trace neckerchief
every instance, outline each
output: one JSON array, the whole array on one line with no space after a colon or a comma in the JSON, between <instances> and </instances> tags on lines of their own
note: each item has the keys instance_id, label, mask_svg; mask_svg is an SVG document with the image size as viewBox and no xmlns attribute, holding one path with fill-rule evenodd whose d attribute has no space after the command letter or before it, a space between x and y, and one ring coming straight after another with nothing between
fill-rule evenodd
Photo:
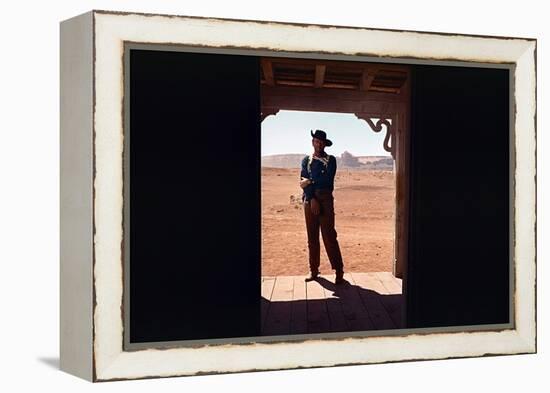
<instances>
[{"instance_id":1,"label":"neckerchief","mask_svg":"<svg viewBox=\"0 0 550 393\"><path fill-rule=\"evenodd\" d=\"M320 157L314 156L313 154L309 156L308 163L308 172L311 177L311 163L314 161L312 160L317 160L320 162L327 168L329 161L330 155L327 154L326 157Z\"/></svg>"}]
</instances>

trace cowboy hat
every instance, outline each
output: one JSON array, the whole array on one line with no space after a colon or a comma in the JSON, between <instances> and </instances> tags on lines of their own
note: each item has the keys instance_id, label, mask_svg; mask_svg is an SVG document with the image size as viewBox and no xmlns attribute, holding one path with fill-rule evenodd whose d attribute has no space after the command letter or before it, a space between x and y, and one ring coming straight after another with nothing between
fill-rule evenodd
<instances>
[{"instance_id":1,"label":"cowboy hat","mask_svg":"<svg viewBox=\"0 0 550 393\"><path fill-rule=\"evenodd\" d=\"M316 130L314 134L313 130L310 130L311 136L320 140L324 141L327 147L332 145L332 141L328 139L325 132L321 130Z\"/></svg>"}]
</instances>

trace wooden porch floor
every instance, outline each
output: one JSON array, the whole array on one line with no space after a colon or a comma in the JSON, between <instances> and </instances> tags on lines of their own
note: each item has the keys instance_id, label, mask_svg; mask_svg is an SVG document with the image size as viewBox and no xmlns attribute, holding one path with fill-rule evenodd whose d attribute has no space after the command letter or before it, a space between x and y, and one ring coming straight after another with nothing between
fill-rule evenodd
<instances>
[{"instance_id":1,"label":"wooden porch floor","mask_svg":"<svg viewBox=\"0 0 550 393\"><path fill-rule=\"evenodd\" d=\"M262 277L262 336L281 335L372 330L392 329L401 328L403 324L401 311L403 302L401 281L388 272L378 272L374 273L345 273L346 283L338 286L334 285L334 275L321 275L318 281L304 282L305 276Z\"/></svg>"}]
</instances>

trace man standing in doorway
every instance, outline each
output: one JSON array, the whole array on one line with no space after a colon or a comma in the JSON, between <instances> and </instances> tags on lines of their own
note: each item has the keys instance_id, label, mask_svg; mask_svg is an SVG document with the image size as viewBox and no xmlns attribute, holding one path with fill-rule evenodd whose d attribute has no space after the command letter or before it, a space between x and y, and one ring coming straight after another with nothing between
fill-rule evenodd
<instances>
[{"instance_id":1,"label":"man standing in doorway","mask_svg":"<svg viewBox=\"0 0 550 393\"><path fill-rule=\"evenodd\" d=\"M303 190L303 201L308 241L310 274L305 281L313 281L319 277L320 253L319 230L321 230L324 245L332 268L336 273L335 285L345 283L342 257L337 239L337 233L335 229L333 189L336 170L336 158L323 150L332 144L323 130L316 130L314 134L311 130L313 154L305 157L302 161L300 186Z\"/></svg>"}]
</instances>

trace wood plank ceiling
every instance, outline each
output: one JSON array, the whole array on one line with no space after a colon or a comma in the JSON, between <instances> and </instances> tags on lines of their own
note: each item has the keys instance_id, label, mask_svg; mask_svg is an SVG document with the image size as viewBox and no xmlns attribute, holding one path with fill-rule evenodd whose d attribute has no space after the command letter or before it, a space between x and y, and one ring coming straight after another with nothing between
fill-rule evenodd
<instances>
[{"instance_id":1,"label":"wood plank ceiling","mask_svg":"<svg viewBox=\"0 0 550 393\"><path fill-rule=\"evenodd\" d=\"M378 92L398 95L406 81L408 73L406 66L370 63L334 61L311 59L277 58L263 57L261 61L261 84L269 86L284 86L307 87L330 89L353 90L367 92Z\"/></svg>"}]
</instances>

